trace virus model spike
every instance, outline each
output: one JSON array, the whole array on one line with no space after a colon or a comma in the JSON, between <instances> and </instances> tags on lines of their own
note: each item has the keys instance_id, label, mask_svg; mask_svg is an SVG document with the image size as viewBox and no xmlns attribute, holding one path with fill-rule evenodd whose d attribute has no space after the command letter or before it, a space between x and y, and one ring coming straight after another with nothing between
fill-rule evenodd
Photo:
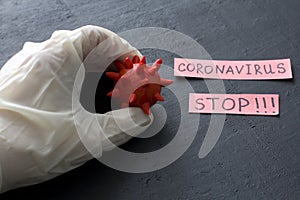
<instances>
[{"instance_id":1,"label":"virus model spike","mask_svg":"<svg viewBox=\"0 0 300 200\"><path fill-rule=\"evenodd\" d=\"M116 97L118 97L120 95L120 91L117 89L115 89L113 90L108 93L107 92L107 96L112 97L114 95Z\"/></svg>"},{"instance_id":2,"label":"virus model spike","mask_svg":"<svg viewBox=\"0 0 300 200\"><path fill-rule=\"evenodd\" d=\"M115 72L106 72L106 75L110 78L115 81L119 80L120 76L120 74Z\"/></svg>"},{"instance_id":3,"label":"virus model spike","mask_svg":"<svg viewBox=\"0 0 300 200\"><path fill-rule=\"evenodd\" d=\"M136 55L135 55L132 60L133 64L141 63L140 62L140 58Z\"/></svg>"},{"instance_id":4,"label":"virus model spike","mask_svg":"<svg viewBox=\"0 0 300 200\"><path fill-rule=\"evenodd\" d=\"M144 56L143 55L140 61L140 64L143 64L141 65L146 64L146 57Z\"/></svg>"},{"instance_id":5,"label":"virus model spike","mask_svg":"<svg viewBox=\"0 0 300 200\"><path fill-rule=\"evenodd\" d=\"M158 101L164 101L164 97L159 94L161 93L156 93L154 96L154 98Z\"/></svg>"},{"instance_id":6,"label":"virus model spike","mask_svg":"<svg viewBox=\"0 0 300 200\"><path fill-rule=\"evenodd\" d=\"M133 68L133 63L129 57L126 57L124 63L125 61L125 65L126 69L130 69Z\"/></svg>"},{"instance_id":7,"label":"virus model spike","mask_svg":"<svg viewBox=\"0 0 300 200\"><path fill-rule=\"evenodd\" d=\"M114 81L114 90L110 92L106 95L112 97L112 99L116 101L120 108L131 107L140 107L143 111L145 113L149 115L151 112L150 107L158 101L164 101L163 97L160 93L163 86L169 85L174 82L172 80L164 79L159 76L158 71L162 63L162 59L158 59L152 66L146 66L146 58L144 55L141 59L137 56L134 56L131 61L129 58L125 58L124 62L118 61L114 62L119 71L117 72L107 72L106 75Z\"/></svg>"},{"instance_id":8,"label":"virus model spike","mask_svg":"<svg viewBox=\"0 0 300 200\"><path fill-rule=\"evenodd\" d=\"M137 96L134 92L133 94L131 94L129 101L129 103L133 103L137 98Z\"/></svg>"},{"instance_id":9,"label":"virus model spike","mask_svg":"<svg viewBox=\"0 0 300 200\"><path fill-rule=\"evenodd\" d=\"M162 63L162 59L160 58L158 59L157 59L153 65L153 66L157 66L158 70L159 69Z\"/></svg>"},{"instance_id":10,"label":"virus model spike","mask_svg":"<svg viewBox=\"0 0 300 200\"><path fill-rule=\"evenodd\" d=\"M142 109L144 112L145 113L149 115L151 114L150 108L150 104L151 103L147 102L142 105Z\"/></svg>"},{"instance_id":11,"label":"virus model spike","mask_svg":"<svg viewBox=\"0 0 300 200\"><path fill-rule=\"evenodd\" d=\"M158 71L162 63L162 59L160 58L161 59L157 59L153 65L148 71L151 75L154 75L156 71L157 72Z\"/></svg>"},{"instance_id":12,"label":"virus model spike","mask_svg":"<svg viewBox=\"0 0 300 200\"><path fill-rule=\"evenodd\" d=\"M107 95L105 96L112 97L112 95L113 91L110 91L110 92L106 94Z\"/></svg>"},{"instance_id":13,"label":"virus model spike","mask_svg":"<svg viewBox=\"0 0 300 200\"><path fill-rule=\"evenodd\" d=\"M123 64L124 63L118 60L117 59L114 63L116 67L117 67L119 71L123 69L125 69L125 65Z\"/></svg>"},{"instance_id":14,"label":"virus model spike","mask_svg":"<svg viewBox=\"0 0 300 200\"><path fill-rule=\"evenodd\" d=\"M165 79L161 78L160 81L161 81L161 85L166 86L167 86L173 83L173 81L168 79Z\"/></svg>"}]
</instances>

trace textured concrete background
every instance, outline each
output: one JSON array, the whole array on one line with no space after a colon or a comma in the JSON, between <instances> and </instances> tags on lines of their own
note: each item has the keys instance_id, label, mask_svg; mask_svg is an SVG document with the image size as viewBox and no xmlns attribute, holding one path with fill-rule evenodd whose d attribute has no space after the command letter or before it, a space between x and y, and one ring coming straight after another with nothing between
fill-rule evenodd
<instances>
[{"instance_id":1,"label":"textured concrete background","mask_svg":"<svg viewBox=\"0 0 300 200\"><path fill-rule=\"evenodd\" d=\"M139 27L153 26L169 28L188 35L204 46L214 59L267 59L291 57L293 67L294 79L287 81L224 81L227 93L280 93L281 113L279 117L245 116L226 115L225 126L220 139L211 153L201 161L197 156L209 123L210 115L201 115L201 123L196 139L186 153L177 161L168 167L156 172L141 174L131 174L115 171L94 160L66 174L45 183L15 190L0 195L0 199L30 198L35 199L118 199L164 200L187 199L191 200L206 199L300 199L300 136L298 132L300 128L300 111L299 107L300 101L300 24L300 0L250 0L244 1L198 0L133 1L59 0L48 1L38 0L0 0L0 67L19 50L25 41L41 41L47 39L56 29L73 29L83 25L92 24L105 27L115 32L119 32ZM153 139L147 141L145 148L159 148L167 143L178 120L175 113L161 132ZM159 56L163 57L166 64L172 65L172 55L165 52L153 52L145 50L144 53L153 59ZM197 92L206 92L205 84L200 80L189 80ZM141 147L145 142L134 140L127 144L124 148L146 150ZM167 109L176 99L169 98L166 103Z\"/></svg>"}]
</instances>

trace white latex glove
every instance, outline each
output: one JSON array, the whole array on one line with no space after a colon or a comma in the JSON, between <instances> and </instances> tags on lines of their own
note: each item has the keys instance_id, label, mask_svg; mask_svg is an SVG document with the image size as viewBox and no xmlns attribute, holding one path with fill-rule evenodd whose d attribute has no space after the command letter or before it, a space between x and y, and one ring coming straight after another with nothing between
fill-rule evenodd
<instances>
[{"instance_id":1,"label":"white latex glove","mask_svg":"<svg viewBox=\"0 0 300 200\"><path fill-rule=\"evenodd\" d=\"M140 108L129 108L113 111L103 115L90 113L85 110L79 102L80 91L86 70L91 71L102 71L113 61L117 59L123 60L124 56L141 54L127 42L109 30L95 26L86 26L72 31L55 31L49 40L39 43L25 43L23 49L8 61L2 68L0 72L0 184L1 192L18 187L38 183L54 177L81 165L96 155L101 157L102 151L109 150L115 147L109 140L118 145L125 143L133 136L140 134L152 124L152 116L145 115ZM122 124L122 130L118 125ZM128 120L131 116L133 121ZM124 130L131 135L125 134ZM84 67L80 66L84 63Z\"/></svg>"}]
</instances>

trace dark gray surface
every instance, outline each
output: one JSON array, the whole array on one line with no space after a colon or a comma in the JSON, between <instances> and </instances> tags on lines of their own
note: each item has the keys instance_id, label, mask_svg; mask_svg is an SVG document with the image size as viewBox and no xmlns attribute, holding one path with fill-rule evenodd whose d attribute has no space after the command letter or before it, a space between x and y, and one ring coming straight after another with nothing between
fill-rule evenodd
<instances>
[{"instance_id":1,"label":"dark gray surface","mask_svg":"<svg viewBox=\"0 0 300 200\"><path fill-rule=\"evenodd\" d=\"M75 170L45 183L15 190L0 195L0 199L28 198L39 199L180 199L300 199L300 141L299 130L300 52L300 0L252 0L242 1L226 0L176 1L172 0L160 1L101 1L59 0L53 1L31 0L0 0L0 66L19 50L25 41L41 41L47 39L55 29L73 29L83 25L90 24L102 26L117 32L139 27L152 26L163 27L176 30L188 35L204 46L214 59L266 59L290 57L292 60L294 79L290 81L224 81L227 93L280 93L281 114L277 117L247 116L226 116L225 126L220 139L211 153L201 161L197 156L209 123L210 115L201 115L201 124L196 138L192 145L182 157L170 166L159 171L143 174L131 174L115 171L94 160ZM173 116L160 134L150 141L148 146L160 147L169 141L170 131L178 121L175 110ZM200 80L190 80L197 92L206 92L205 84ZM162 56L166 64L172 65L172 56L165 52L151 57ZM133 149L138 148L142 141L134 140L124 146ZM165 104L168 109L176 99L171 98ZM150 55L152 51L144 51Z\"/></svg>"}]
</instances>

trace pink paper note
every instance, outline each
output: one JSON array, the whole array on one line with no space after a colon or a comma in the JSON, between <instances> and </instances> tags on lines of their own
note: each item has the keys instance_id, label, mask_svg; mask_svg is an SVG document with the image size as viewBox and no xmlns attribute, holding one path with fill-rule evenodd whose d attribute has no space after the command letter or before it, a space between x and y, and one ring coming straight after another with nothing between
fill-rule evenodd
<instances>
[{"instance_id":1,"label":"pink paper note","mask_svg":"<svg viewBox=\"0 0 300 200\"><path fill-rule=\"evenodd\" d=\"M234 114L257 115L279 115L279 94L210 94L190 93L189 98L189 113L219 113Z\"/></svg>"},{"instance_id":2,"label":"pink paper note","mask_svg":"<svg viewBox=\"0 0 300 200\"><path fill-rule=\"evenodd\" d=\"M193 59L179 58L174 58L174 76L196 77L200 78L223 79L250 79L254 80L277 79L288 79L292 78L292 74L291 63L290 59L266 60L239 61L212 60L203 60Z\"/></svg>"}]
</instances>

